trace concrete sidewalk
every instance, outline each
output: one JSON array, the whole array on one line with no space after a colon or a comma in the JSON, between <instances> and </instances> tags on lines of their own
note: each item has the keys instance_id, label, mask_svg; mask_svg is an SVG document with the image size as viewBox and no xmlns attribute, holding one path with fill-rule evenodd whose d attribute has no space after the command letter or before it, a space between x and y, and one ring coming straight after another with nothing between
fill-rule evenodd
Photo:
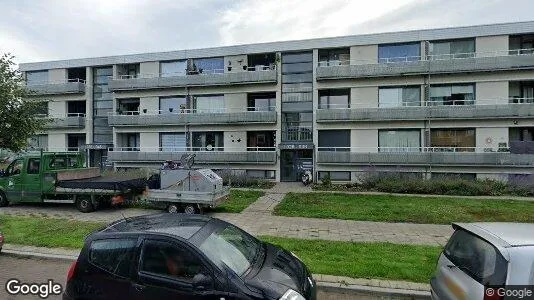
<instances>
[{"instance_id":1,"label":"concrete sidewalk","mask_svg":"<svg viewBox=\"0 0 534 300\"><path fill-rule=\"evenodd\" d=\"M430 284L391 280L369 279L364 279L318 274L313 274L319 288L341 290L357 293L364 293L379 296L385 296L402 298L409 297L413 299L429 299ZM76 260L79 254L79 250L59 248L50 248L27 246L11 244L5 244L1 255L9 255L28 258L51 259L58 259L70 261Z\"/></svg>"}]
</instances>

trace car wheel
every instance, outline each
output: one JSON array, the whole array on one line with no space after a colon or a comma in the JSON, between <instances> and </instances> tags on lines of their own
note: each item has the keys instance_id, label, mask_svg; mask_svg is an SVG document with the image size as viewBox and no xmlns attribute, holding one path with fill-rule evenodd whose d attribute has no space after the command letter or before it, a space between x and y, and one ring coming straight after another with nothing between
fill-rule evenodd
<instances>
[{"instance_id":1,"label":"car wheel","mask_svg":"<svg viewBox=\"0 0 534 300\"><path fill-rule=\"evenodd\" d=\"M167 207L167 211L170 213L177 213L178 211L178 206L175 204L171 204Z\"/></svg>"},{"instance_id":2,"label":"car wheel","mask_svg":"<svg viewBox=\"0 0 534 300\"><path fill-rule=\"evenodd\" d=\"M85 213L92 212L94 209L94 207L92 203L90 198L80 198L76 200L76 206L79 211Z\"/></svg>"},{"instance_id":3,"label":"car wheel","mask_svg":"<svg viewBox=\"0 0 534 300\"><path fill-rule=\"evenodd\" d=\"M8 205L9 203L6 196L3 192L0 191L0 207L4 207Z\"/></svg>"},{"instance_id":4,"label":"car wheel","mask_svg":"<svg viewBox=\"0 0 534 300\"><path fill-rule=\"evenodd\" d=\"M198 206L197 205L189 204L184 206L184 213L187 214L198 214L199 212Z\"/></svg>"}]
</instances>

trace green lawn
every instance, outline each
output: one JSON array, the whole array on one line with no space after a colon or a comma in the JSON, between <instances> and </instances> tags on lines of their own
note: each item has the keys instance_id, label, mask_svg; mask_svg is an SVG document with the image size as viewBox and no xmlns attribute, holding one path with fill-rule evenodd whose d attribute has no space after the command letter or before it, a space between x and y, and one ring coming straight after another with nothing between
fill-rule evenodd
<instances>
[{"instance_id":1,"label":"green lawn","mask_svg":"<svg viewBox=\"0 0 534 300\"><path fill-rule=\"evenodd\" d=\"M257 199L265 194L263 191L249 190L231 190L230 196L230 200L224 203L220 206L215 208L213 211L217 212L238 213L242 211L251 204L257 200Z\"/></svg>"},{"instance_id":2,"label":"green lawn","mask_svg":"<svg viewBox=\"0 0 534 300\"><path fill-rule=\"evenodd\" d=\"M6 216L0 215L0 229L4 234L6 243L46 247L82 248L84 240L87 235L105 225L104 223L88 222L75 221L62 219L41 218L33 217L24 217Z\"/></svg>"},{"instance_id":3,"label":"green lawn","mask_svg":"<svg viewBox=\"0 0 534 300\"><path fill-rule=\"evenodd\" d=\"M434 271L438 256L441 251L440 247L412 245L403 245L387 243L363 243L316 240L305 240L264 236L262 240L278 245L296 254L308 267L313 273L352 277L354 278L385 279L428 283Z\"/></svg>"},{"instance_id":4,"label":"green lawn","mask_svg":"<svg viewBox=\"0 0 534 300\"><path fill-rule=\"evenodd\" d=\"M534 202L506 200L483 200L467 199L460 197L451 198L447 197L424 197L377 195L362 195L335 193L289 193L275 209L275 215L354 220L392 222L404 222L428 224L449 224L453 222L495 221L502 222L506 221L513 222L534 222Z\"/></svg>"}]
</instances>

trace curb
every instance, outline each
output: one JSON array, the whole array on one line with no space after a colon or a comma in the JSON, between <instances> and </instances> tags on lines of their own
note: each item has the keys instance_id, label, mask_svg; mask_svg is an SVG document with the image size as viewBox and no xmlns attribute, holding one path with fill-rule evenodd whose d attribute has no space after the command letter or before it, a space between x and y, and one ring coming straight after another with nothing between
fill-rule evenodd
<instances>
[{"instance_id":1,"label":"curb","mask_svg":"<svg viewBox=\"0 0 534 300\"><path fill-rule=\"evenodd\" d=\"M331 292L348 294L348 296L365 295L369 296L401 298L404 299L430 299L430 292L417 290L399 289L388 288L372 286L356 285L349 285L338 283L323 281L316 281L318 289L325 292ZM73 261L77 259L77 256L37 252L31 251L25 251L9 249L3 249L0 255L5 255L15 257L31 259L32 258L54 260Z\"/></svg>"}]
</instances>

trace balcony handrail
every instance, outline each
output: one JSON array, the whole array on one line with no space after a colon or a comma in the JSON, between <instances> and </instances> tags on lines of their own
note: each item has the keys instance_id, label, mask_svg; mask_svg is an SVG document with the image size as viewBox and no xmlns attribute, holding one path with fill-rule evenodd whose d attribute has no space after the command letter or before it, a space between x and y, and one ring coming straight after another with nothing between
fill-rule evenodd
<instances>
[{"instance_id":1,"label":"balcony handrail","mask_svg":"<svg viewBox=\"0 0 534 300\"><path fill-rule=\"evenodd\" d=\"M271 152L276 151L277 148L273 146L269 147L265 146L245 147L243 150L243 147L221 147L213 146L211 151L206 148L208 147L197 147L193 146L181 147L165 147L161 146L157 147L147 147L139 146L137 147L109 147L108 150L110 152L129 152L133 151L146 152L198 152L215 153L219 152L224 153L233 152L237 153L260 152ZM202 148L202 150L194 150L198 148Z\"/></svg>"},{"instance_id":2,"label":"balcony handrail","mask_svg":"<svg viewBox=\"0 0 534 300\"><path fill-rule=\"evenodd\" d=\"M434 54L415 56L410 56L392 57L372 59L354 59L330 61L319 61L317 67L335 67L339 66L375 64L404 63L411 63L424 61L449 60L474 58L495 57L518 56L534 55L534 48L524 48L522 49L515 49L491 51L469 52L464 53L442 54Z\"/></svg>"},{"instance_id":3,"label":"balcony handrail","mask_svg":"<svg viewBox=\"0 0 534 300\"><path fill-rule=\"evenodd\" d=\"M189 70L185 70L181 72L159 73L141 73L133 75L120 75L116 78L111 79L118 80L141 79L157 78L174 77L188 76L205 75L220 74L241 73L239 72L225 72L225 69L211 69L207 70L203 70L200 72ZM271 66L265 66L258 71L255 67L249 67L245 70L239 69L243 72L269 71L276 70L276 65Z\"/></svg>"},{"instance_id":4,"label":"balcony handrail","mask_svg":"<svg viewBox=\"0 0 534 300\"><path fill-rule=\"evenodd\" d=\"M84 113L68 113L66 114L36 114L36 117L45 118L59 118L76 117L86 117L86 114Z\"/></svg>"},{"instance_id":5,"label":"balcony handrail","mask_svg":"<svg viewBox=\"0 0 534 300\"><path fill-rule=\"evenodd\" d=\"M515 98L511 97L507 99L481 99L459 100L451 100L444 103L443 101L412 101L404 102L399 106L379 106L383 103L379 102L377 107L367 103L350 103L350 108L345 104L330 104L329 107L323 108L319 107L318 110L343 110L352 109L375 108L381 108L385 109L392 108L415 107L478 107L500 105L534 104L534 98Z\"/></svg>"},{"instance_id":6,"label":"balcony handrail","mask_svg":"<svg viewBox=\"0 0 534 300\"><path fill-rule=\"evenodd\" d=\"M464 152L473 153L484 153L493 152L510 153L508 148L490 147L435 147L431 146L411 147L328 147L322 146L317 148L318 151L340 152L361 153L414 153L437 152L442 153L457 152L466 153ZM497 148L498 151L494 149Z\"/></svg>"},{"instance_id":7,"label":"balcony handrail","mask_svg":"<svg viewBox=\"0 0 534 300\"><path fill-rule=\"evenodd\" d=\"M274 112L276 107L277 106L268 106L260 108L268 108L265 110L256 110L256 107L245 107L241 108L237 107L228 108L212 109L194 109L178 108L177 110L173 109L172 111L168 110L146 110L146 113L143 109L134 111L109 112L108 115L110 116L133 115L170 115L193 114L212 114L235 113L255 113Z\"/></svg>"},{"instance_id":8,"label":"balcony handrail","mask_svg":"<svg viewBox=\"0 0 534 300\"><path fill-rule=\"evenodd\" d=\"M51 81L47 81L31 83L31 81L29 84L26 80L26 86L40 86L52 84L57 84L74 83L79 82L85 84L87 80L75 78L77 79L68 79Z\"/></svg>"}]
</instances>

